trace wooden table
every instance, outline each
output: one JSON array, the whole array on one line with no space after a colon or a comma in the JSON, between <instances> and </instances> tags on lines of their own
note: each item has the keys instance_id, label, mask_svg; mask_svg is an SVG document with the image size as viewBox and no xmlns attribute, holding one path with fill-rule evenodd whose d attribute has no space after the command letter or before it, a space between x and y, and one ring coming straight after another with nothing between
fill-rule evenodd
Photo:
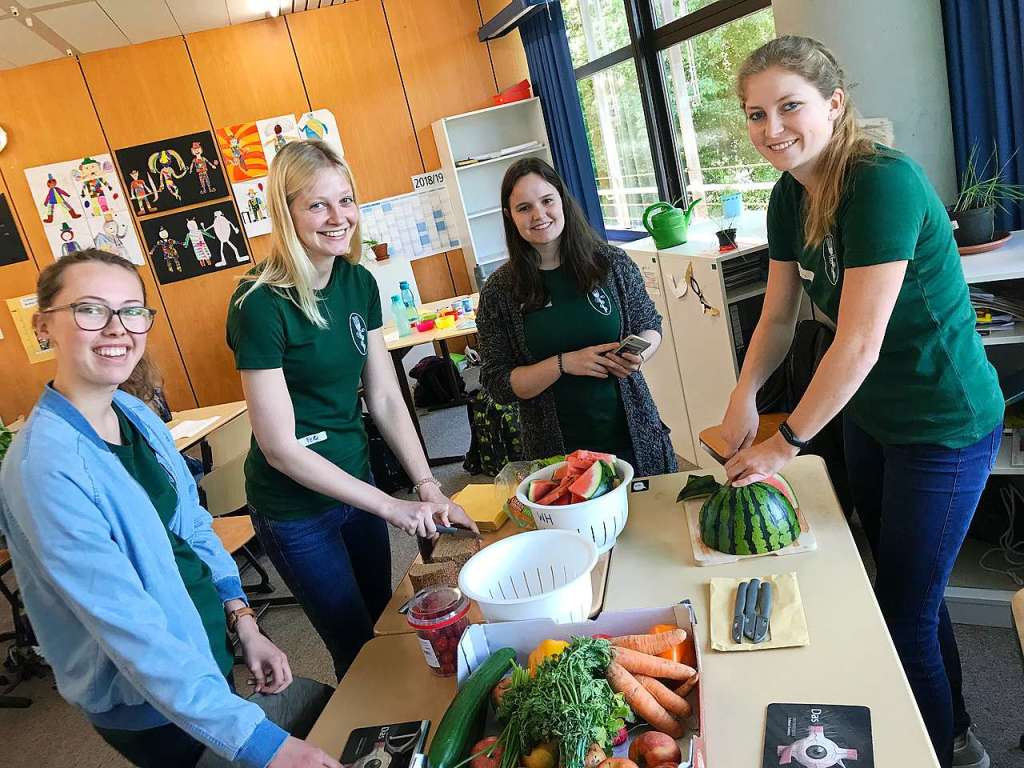
<instances>
[{"instance_id":1,"label":"wooden table","mask_svg":"<svg viewBox=\"0 0 1024 768\"><path fill-rule=\"evenodd\" d=\"M613 552L604 610L668 605L687 597L694 602L702 647L702 676L707 764L717 768L761 765L766 705L775 702L863 704L871 708L876 766L934 767L938 764L855 545L820 457L797 457L783 472L794 488L819 544L817 551L783 557L767 556L709 568L696 567L681 507L674 500L688 475L681 473L651 478L649 491L630 494L630 519ZM435 727L455 690L454 679L436 679L427 669L414 634L377 637L364 647L308 737L336 757L354 727L429 717ZM747 578L791 571L797 572L811 641L808 647L739 653L713 652L708 634L709 580L719 576Z\"/></svg>"},{"instance_id":2,"label":"wooden table","mask_svg":"<svg viewBox=\"0 0 1024 768\"><path fill-rule=\"evenodd\" d=\"M208 425L192 436L175 439L175 446L179 452L186 450L201 442L212 433L247 411L247 402L245 400L197 408L174 413L172 419L167 425L168 429L172 429L179 424L185 421L201 421L216 417L217 421Z\"/></svg>"},{"instance_id":3,"label":"wooden table","mask_svg":"<svg viewBox=\"0 0 1024 768\"><path fill-rule=\"evenodd\" d=\"M382 328L387 349L391 354L401 391L421 445L431 467L444 465L462 461L465 456L450 456L431 458L428 453L418 420L416 409L408 379L402 361L412 348L421 344L437 343L444 358L450 360L450 352L447 344L448 340L476 334L475 322L472 328L458 328L434 329L424 332L415 331L410 335L403 337L399 336L395 324L387 325ZM474 293L472 296L464 295L422 305L419 308L421 312L435 312L450 306L454 302L469 298L475 310L480 296ZM465 401L456 401L450 405L461 404ZM456 381L454 391L460 390Z\"/></svg>"}]
</instances>

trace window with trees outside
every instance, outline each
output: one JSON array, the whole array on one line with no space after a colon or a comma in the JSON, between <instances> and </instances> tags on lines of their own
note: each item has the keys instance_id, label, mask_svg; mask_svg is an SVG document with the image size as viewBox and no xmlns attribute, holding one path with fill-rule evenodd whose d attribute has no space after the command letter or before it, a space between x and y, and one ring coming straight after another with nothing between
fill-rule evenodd
<instances>
[{"instance_id":1,"label":"window with trees outside","mask_svg":"<svg viewBox=\"0 0 1024 768\"><path fill-rule=\"evenodd\" d=\"M694 211L695 220L713 220L724 226L732 224L723 216L722 195L740 191L745 210L766 210L771 189L779 175L757 152L748 140L744 115L735 92L735 74L748 53L776 35L769 0L562 0L563 11L605 224L608 230L641 230L644 209L658 200L687 203L701 199Z\"/></svg>"}]
</instances>

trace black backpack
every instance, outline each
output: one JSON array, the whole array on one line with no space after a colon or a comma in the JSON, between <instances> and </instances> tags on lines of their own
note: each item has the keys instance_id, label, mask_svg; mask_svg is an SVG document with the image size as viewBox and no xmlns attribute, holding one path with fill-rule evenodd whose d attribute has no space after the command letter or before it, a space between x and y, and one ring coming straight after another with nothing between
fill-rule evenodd
<instances>
[{"instance_id":1,"label":"black backpack","mask_svg":"<svg viewBox=\"0 0 1024 768\"><path fill-rule=\"evenodd\" d=\"M448 358L431 355L420 360L410 371L410 376L418 381L414 391L414 405L424 408L445 405L461 399L465 396L465 383L455 364Z\"/></svg>"},{"instance_id":2,"label":"black backpack","mask_svg":"<svg viewBox=\"0 0 1024 768\"><path fill-rule=\"evenodd\" d=\"M523 454L518 404L505 405L497 404L482 388L473 393L467 405L471 432L471 443L463 465L464 469L471 474L484 474L495 476L510 462L523 460Z\"/></svg>"},{"instance_id":3,"label":"black backpack","mask_svg":"<svg viewBox=\"0 0 1024 768\"><path fill-rule=\"evenodd\" d=\"M798 323L790 349L783 363L769 378L757 396L758 413L784 412L791 413L803 396L818 366L834 339L834 333L830 327L817 320L805 319ZM845 463L842 417L841 412L809 441L809 446L801 453L822 456L841 505L847 517L852 514L853 506Z\"/></svg>"}]
</instances>

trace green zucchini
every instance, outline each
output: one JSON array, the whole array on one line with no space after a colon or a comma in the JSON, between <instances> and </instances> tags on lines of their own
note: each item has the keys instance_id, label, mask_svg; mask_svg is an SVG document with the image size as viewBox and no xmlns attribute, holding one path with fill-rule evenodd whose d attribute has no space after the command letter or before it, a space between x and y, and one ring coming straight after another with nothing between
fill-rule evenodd
<instances>
[{"instance_id":1,"label":"green zucchini","mask_svg":"<svg viewBox=\"0 0 1024 768\"><path fill-rule=\"evenodd\" d=\"M490 693L504 675L516 657L516 652L510 648L504 648L496 651L472 673L456 694L436 730L428 754L429 768L453 768L463 757L468 747L472 729L488 699Z\"/></svg>"}]
</instances>

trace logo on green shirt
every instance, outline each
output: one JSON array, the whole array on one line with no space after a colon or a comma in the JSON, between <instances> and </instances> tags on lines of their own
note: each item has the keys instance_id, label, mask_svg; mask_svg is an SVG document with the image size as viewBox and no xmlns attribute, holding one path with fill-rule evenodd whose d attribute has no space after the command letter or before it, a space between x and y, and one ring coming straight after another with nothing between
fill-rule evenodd
<instances>
[{"instance_id":1,"label":"logo on green shirt","mask_svg":"<svg viewBox=\"0 0 1024 768\"><path fill-rule=\"evenodd\" d=\"M357 313L351 313L349 320L350 330L353 342L356 348L363 356L367 356L367 327L364 319Z\"/></svg>"},{"instance_id":2,"label":"logo on green shirt","mask_svg":"<svg viewBox=\"0 0 1024 768\"><path fill-rule=\"evenodd\" d=\"M833 286L837 285L839 275L838 262L835 252L834 240L833 236L830 232L824 239L822 246L822 254L827 277Z\"/></svg>"},{"instance_id":3,"label":"logo on green shirt","mask_svg":"<svg viewBox=\"0 0 1024 768\"><path fill-rule=\"evenodd\" d=\"M596 287L588 293L588 300L593 309L603 315L608 316L611 312L611 306L610 301L607 295L601 287Z\"/></svg>"}]
</instances>

